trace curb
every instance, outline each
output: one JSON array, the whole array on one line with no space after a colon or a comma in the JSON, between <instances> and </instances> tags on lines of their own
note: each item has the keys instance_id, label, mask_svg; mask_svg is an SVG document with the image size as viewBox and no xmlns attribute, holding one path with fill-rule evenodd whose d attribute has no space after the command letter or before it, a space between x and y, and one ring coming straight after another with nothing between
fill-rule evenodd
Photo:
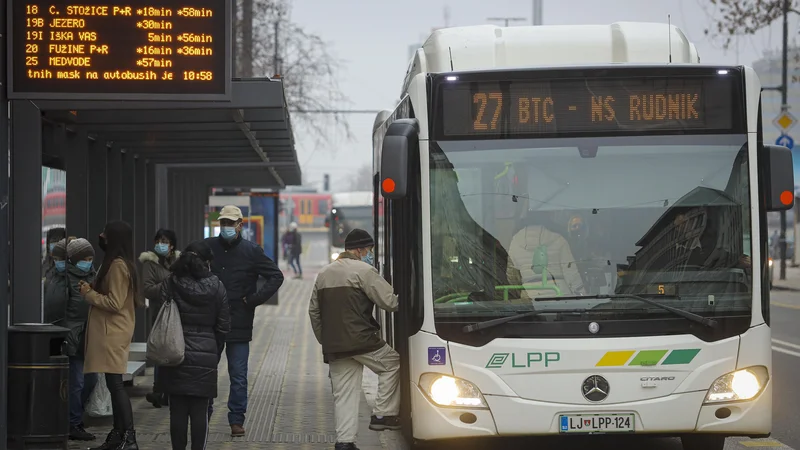
<instances>
[{"instance_id":1,"label":"curb","mask_svg":"<svg viewBox=\"0 0 800 450\"><path fill-rule=\"evenodd\" d=\"M782 286L773 284L772 288L770 289L775 290L783 291L796 292L800 292L800 288L786 286Z\"/></svg>"}]
</instances>

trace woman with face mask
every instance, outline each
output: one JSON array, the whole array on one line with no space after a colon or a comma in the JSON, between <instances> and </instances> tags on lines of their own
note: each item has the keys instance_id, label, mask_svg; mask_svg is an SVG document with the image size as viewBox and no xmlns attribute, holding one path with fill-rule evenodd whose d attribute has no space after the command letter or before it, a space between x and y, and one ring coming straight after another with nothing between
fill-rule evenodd
<instances>
[{"instance_id":1,"label":"woman with face mask","mask_svg":"<svg viewBox=\"0 0 800 450\"><path fill-rule=\"evenodd\" d=\"M148 299L150 320L154 321L157 316L163 301L160 297L161 284L170 274L170 267L180 258L180 251L176 249L177 239L174 231L167 229L159 229L154 238L154 245L153 250L143 252L138 259L142 264L142 273L144 296ZM159 369L156 365L154 371L154 391L146 395L147 401L157 408L168 405L168 397L155 390L155 381L158 377Z\"/></svg>"},{"instance_id":2,"label":"woman with face mask","mask_svg":"<svg viewBox=\"0 0 800 450\"><path fill-rule=\"evenodd\" d=\"M69 435L70 439L85 441L94 440L95 436L85 430L82 419L85 405L97 382L97 374L83 374L84 360L85 330L89 309L89 305L81 295L79 286L82 281L88 284L93 283L96 275L93 265L95 253L91 243L84 238L70 240L66 247L66 274L69 287L69 298L67 302L65 327L70 329L66 339L66 353L69 358L69 414L70 428Z\"/></svg>"},{"instance_id":3,"label":"woman with face mask","mask_svg":"<svg viewBox=\"0 0 800 450\"><path fill-rule=\"evenodd\" d=\"M52 265L47 271L45 275L43 294L44 306L44 322L60 325L64 321L68 294L67 286L66 269L67 248L65 238L53 243L53 247L49 254L52 261Z\"/></svg>"},{"instance_id":4,"label":"woman with face mask","mask_svg":"<svg viewBox=\"0 0 800 450\"><path fill-rule=\"evenodd\" d=\"M110 394L113 412L113 427L103 444L93 450L138 450L131 403L123 381L123 376L126 372L135 325L135 309L144 306L144 298L141 294L140 277L137 270L133 248L133 229L126 222L114 221L107 224L100 238L105 247L104 258L93 285L79 280L80 292L90 306L86 328L85 343L84 373L103 374Z\"/></svg>"}]
</instances>

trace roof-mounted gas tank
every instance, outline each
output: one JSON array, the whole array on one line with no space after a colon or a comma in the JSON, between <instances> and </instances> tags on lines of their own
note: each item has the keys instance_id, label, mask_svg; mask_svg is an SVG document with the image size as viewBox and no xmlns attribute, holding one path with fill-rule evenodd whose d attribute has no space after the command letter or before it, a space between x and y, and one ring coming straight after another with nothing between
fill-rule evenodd
<instances>
[{"instance_id":1,"label":"roof-mounted gas tank","mask_svg":"<svg viewBox=\"0 0 800 450\"><path fill-rule=\"evenodd\" d=\"M681 30L675 26L659 23L619 22L608 25L572 25L501 27L488 25L446 28L434 31L414 56L409 68L407 80L419 73L434 72L483 70L553 66L612 64L616 63L653 64L688 64L699 63L699 56L695 47Z\"/></svg>"}]
</instances>

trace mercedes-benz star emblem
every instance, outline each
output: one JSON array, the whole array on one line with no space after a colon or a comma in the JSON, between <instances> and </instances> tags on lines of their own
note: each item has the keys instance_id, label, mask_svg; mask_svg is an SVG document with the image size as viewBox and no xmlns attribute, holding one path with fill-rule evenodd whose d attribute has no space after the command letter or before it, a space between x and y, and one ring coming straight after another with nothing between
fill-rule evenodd
<instances>
[{"instance_id":1,"label":"mercedes-benz star emblem","mask_svg":"<svg viewBox=\"0 0 800 450\"><path fill-rule=\"evenodd\" d=\"M589 324L589 328L588 328L591 333L594 334L598 333L598 332L600 328L599 324L596 322L592 322Z\"/></svg>"},{"instance_id":2,"label":"mercedes-benz star emblem","mask_svg":"<svg viewBox=\"0 0 800 450\"><path fill-rule=\"evenodd\" d=\"M584 380L581 388L583 396L588 400L592 402L599 402L606 399L610 391L610 387L608 381L601 376L593 375Z\"/></svg>"}]
</instances>

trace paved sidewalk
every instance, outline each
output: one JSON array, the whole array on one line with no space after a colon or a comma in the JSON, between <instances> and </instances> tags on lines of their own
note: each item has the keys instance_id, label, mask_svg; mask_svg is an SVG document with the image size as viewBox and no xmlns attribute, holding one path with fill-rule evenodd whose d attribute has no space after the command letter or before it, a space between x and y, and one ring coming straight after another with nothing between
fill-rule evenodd
<instances>
[{"instance_id":1,"label":"paved sidewalk","mask_svg":"<svg viewBox=\"0 0 800 450\"><path fill-rule=\"evenodd\" d=\"M312 450L333 449L335 441L335 426L328 368L322 361L321 350L313 335L307 313L308 303L314 280L312 274L302 281L287 279L281 291L278 306L262 306L257 309L249 363L249 385L248 408L245 426L247 433L244 438L231 438L226 406L229 389L226 358L222 358L220 365L219 396L214 402L215 410L211 421L207 449L259 449ZM152 387L152 369L147 369L147 375L136 379L136 385L130 389L140 449L170 449L169 408L155 409L143 397ZM377 388L377 378L369 372L364 380L366 395L361 403L358 447L363 450L402 449L402 440L396 432L372 432L368 428L372 408L367 404L367 398L373 399ZM70 441L70 448L76 450L98 445L111 427L111 417L97 419L87 418L87 430L95 434L99 440L89 443Z\"/></svg>"},{"instance_id":2,"label":"paved sidewalk","mask_svg":"<svg viewBox=\"0 0 800 450\"><path fill-rule=\"evenodd\" d=\"M791 260L787 260L786 271L786 280L780 280L780 262L775 259L773 270L773 289L779 290L800 291L800 267L791 267Z\"/></svg>"}]
</instances>

